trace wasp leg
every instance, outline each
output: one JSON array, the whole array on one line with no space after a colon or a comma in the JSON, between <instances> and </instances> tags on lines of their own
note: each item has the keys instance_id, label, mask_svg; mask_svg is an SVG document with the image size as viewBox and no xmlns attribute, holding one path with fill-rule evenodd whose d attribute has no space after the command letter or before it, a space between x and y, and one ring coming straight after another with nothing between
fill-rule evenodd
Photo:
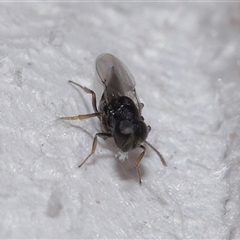
<instances>
[{"instance_id":1,"label":"wasp leg","mask_svg":"<svg viewBox=\"0 0 240 240\"><path fill-rule=\"evenodd\" d=\"M96 99L96 95L94 91L88 88L81 85L70 80L69 79L69 83L71 83L81 88L87 93L92 94L92 105L95 112L96 113L98 112L97 108Z\"/></svg>"},{"instance_id":2,"label":"wasp leg","mask_svg":"<svg viewBox=\"0 0 240 240\"><path fill-rule=\"evenodd\" d=\"M143 149L143 152L140 154L135 163L135 167L136 167L139 179L140 186L142 182L141 175L139 165L145 153L146 149L142 144L141 146L139 147Z\"/></svg>"},{"instance_id":3,"label":"wasp leg","mask_svg":"<svg viewBox=\"0 0 240 240\"><path fill-rule=\"evenodd\" d=\"M112 137L112 135L108 133L97 133L97 135L96 133L92 144L92 148L91 152L83 162L78 166L79 168L87 161L90 156L94 154L96 149L97 143L97 137L105 138Z\"/></svg>"},{"instance_id":4,"label":"wasp leg","mask_svg":"<svg viewBox=\"0 0 240 240\"><path fill-rule=\"evenodd\" d=\"M87 114L75 116L65 117L61 117L62 120L83 120L94 117L102 115L102 113L98 112L95 113Z\"/></svg>"},{"instance_id":5,"label":"wasp leg","mask_svg":"<svg viewBox=\"0 0 240 240\"><path fill-rule=\"evenodd\" d=\"M153 148L153 144L152 146L149 142L145 141L146 144L154 150L161 160L163 165L166 166L167 166L165 159L163 157L159 151L154 147Z\"/></svg>"}]
</instances>

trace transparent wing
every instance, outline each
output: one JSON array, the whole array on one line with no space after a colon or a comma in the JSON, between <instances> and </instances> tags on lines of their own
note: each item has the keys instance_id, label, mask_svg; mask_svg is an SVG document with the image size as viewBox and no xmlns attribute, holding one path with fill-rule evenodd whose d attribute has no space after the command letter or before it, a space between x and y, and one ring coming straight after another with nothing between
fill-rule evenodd
<instances>
[{"instance_id":1,"label":"transparent wing","mask_svg":"<svg viewBox=\"0 0 240 240\"><path fill-rule=\"evenodd\" d=\"M107 91L111 94L120 95L127 95L131 90L132 92L135 88L135 82L133 76L124 64L124 63L114 56L112 54L104 53L97 58L96 63L96 68L97 74L100 79L101 82L107 87Z\"/></svg>"},{"instance_id":2,"label":"transparent wing","mask_svg":"<svg viewBox=\"0 0 240 240\"><path fill-rule=\"evenodd\" d=\"M96 61L96 69L99 80L106 86L105 95L107 101L111 101L115 96L127 96L131 98L133 100L137 107L141 115L141 112L143 105L140 103L135 90L135 81L132 75L124 63L114 56L112 54L104 53L99 56Z\"/></svg>"}]
</instances>

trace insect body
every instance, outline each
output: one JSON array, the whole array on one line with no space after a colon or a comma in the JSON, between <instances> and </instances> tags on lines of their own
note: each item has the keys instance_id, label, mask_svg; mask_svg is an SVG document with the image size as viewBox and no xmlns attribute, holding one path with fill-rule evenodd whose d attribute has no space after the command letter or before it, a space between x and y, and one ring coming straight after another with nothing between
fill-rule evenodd
<instances>
[{"instance_id":1,"label":"insect body","mask_svg":"<svg viewBox=\"0 0 240 240\"><path fill-rule=\"evenodd\" d=\"M160 153L149 143L146 140L151 127L145 124L144 119L141 115L141 111L143 107L143 104L139 102L135 89L135 81L128 69L121 61L111 54L101 54L96 61L96 69L98 78L105 88L101 98L98 109L97 110L96 95L93 91L74 82L68 81L83 89L87 93L92 94L92 104L94 111L94 113L69 117L61 117L65 120L75 120L79 119L82 120L98 116L103 125L103 132L96 134L93 141L91 153L87 157L79 166L80 167L87 161L89 157L95 153L97 142L97 137L108 138L112 137L114 139L115 143L120 150L124 152L127 152L136 148L141 148L143 150L136 160L135 165L138 175L140 184L142 183L139 165L145 153L146 149L143 143L145 143L153 149L159 156L164 166L166 166L166 162Z\"/></svg>"}]
</instances>

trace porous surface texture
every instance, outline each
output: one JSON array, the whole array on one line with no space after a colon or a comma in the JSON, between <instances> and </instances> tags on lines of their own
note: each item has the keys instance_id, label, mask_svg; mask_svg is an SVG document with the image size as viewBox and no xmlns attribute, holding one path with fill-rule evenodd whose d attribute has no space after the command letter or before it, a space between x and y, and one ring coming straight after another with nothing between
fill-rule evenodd
<instances>
[{"instance_id":1,"label":"porous surface texture","mask_svg":"<svg viewBox=\"0 0 240 240\"><path fill-rule=\"evenodd\" d=\"M16 2L12 3L0 3L0 208L0 238L106 238L219 239L240 238L240 166L240 56L240 4L235 2L174 2L170 3L130 2L64 2ZM95 90L98 102L103 89L95 77L95 59L104 52L112 53L124 62L135 78L138 96L144 104L143 113L145 121L152 129L147 139L165 158L168 167L163 166L157 154L146 145L146 154L141 163L142 185L140 186L134 164L142 149L130 152L126 161L119 161L116 155L118 151L112 139L99 139L96 152L82 167L77 167L90 152L94 135L102 131L99 119L95 118L79 121L64 121L59 118L93 112L91 104L91 95L67 83L69 79Z\"/></svg>"}]
</instances>

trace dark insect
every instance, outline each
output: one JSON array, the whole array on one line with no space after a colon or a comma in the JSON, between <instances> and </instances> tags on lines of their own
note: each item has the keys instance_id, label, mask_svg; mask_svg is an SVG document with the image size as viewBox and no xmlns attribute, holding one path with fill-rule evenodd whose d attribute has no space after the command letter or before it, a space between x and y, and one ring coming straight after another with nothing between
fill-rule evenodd
<instances>
[{"instance_id":1,"label":"dark insect","mask_svg":"<svg viewBox=\"0 0 240 240\"><path fill-rule=\"evenodd\" d=\"M161 160L163 165L168 166L162 156L146 139L152 127L145 125L144 119L141 115L141 111L144 105L140 103L135 90L135 82L133 76L122 62L113 55L105 53L99 56L96 61L96 69L98 78L104 86L104 91L101 98L98 110L97 108L95 92L72 81L69 82L78 86L83 89L87 93L92 94L92 104L94 113L69 117L62 117L63 120L82 120L98 116L101 122L102 122L103 132L99 133L96 133L93 141L91 153L87 157L79 166L80 167L87 161L89 157L95 153L97 142L97 137L106 138L113 137L115 143L120 150L124 152L127 152L136 148L141 148L143 150L136 160L135 165L138 175L140 184L142 183L139 165L145 153L146 149L143 143L145 143L155 151Z\"/></svg>"}]
</instances>

